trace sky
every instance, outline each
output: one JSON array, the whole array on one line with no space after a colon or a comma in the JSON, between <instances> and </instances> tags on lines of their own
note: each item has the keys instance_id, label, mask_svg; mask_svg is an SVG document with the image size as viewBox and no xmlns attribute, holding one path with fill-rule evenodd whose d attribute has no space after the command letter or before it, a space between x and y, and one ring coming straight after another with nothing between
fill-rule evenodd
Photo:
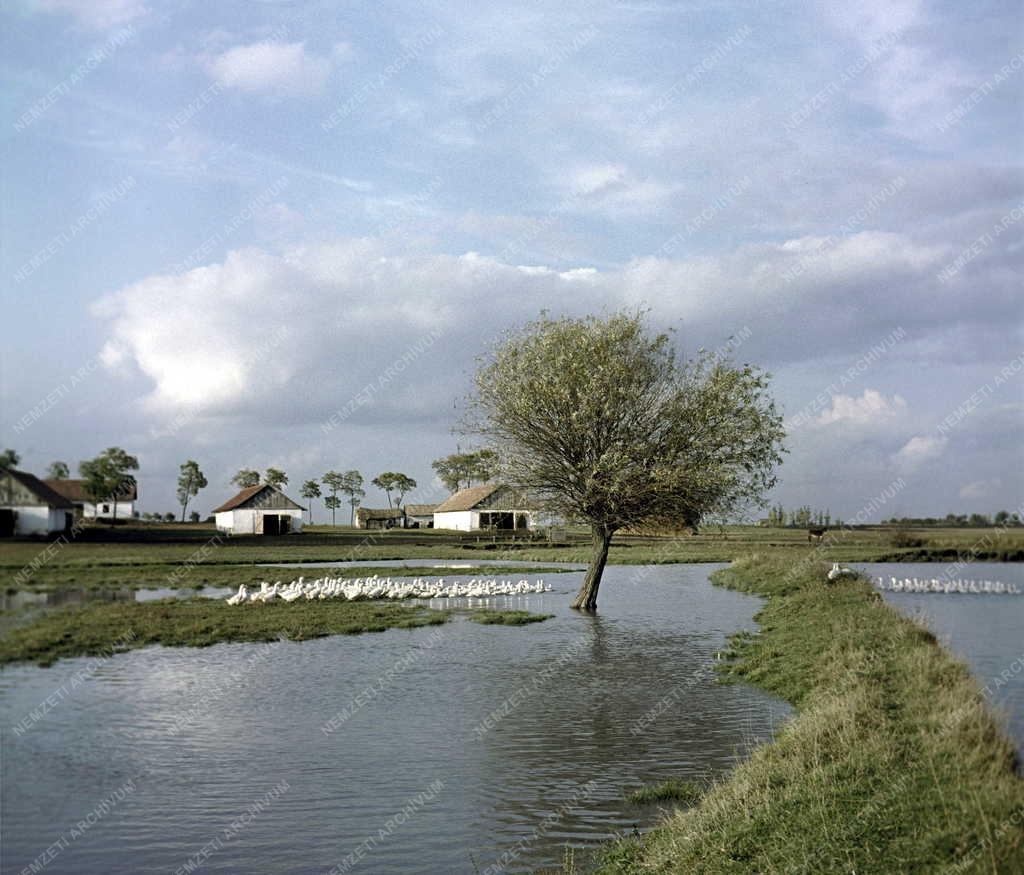
<instances>
[{"instance_id":1,"label":"sky","mask_svg":"<svg viewBox=\"0 0 1024 875\"><path fill-rule=\"evenodd\" d=\"M789 450L770 498L791 507L808 504L849 520L1017 509L1024 501L1024 283L1024 13L1018 2L660 2L402 3L7 0L2 5L0 252L0 444L20 451L23 469L41 474L54 459L76 464L115 444L140 457L140 510L172 511L178 465L195 458L211 482L193 505L205 513L234 493L229 481L238 468L283 468L296 487L328 470L403 471L420 482L414 502L444 497L429 464L468 442L452 435L478 357L507 330L549 312L576 315L642 307L656 329L672 329L681 354L726 346L736 360L765 367L787 421ZM366 505L386 504L372 487Z\"/></svg>"}]
</instances>

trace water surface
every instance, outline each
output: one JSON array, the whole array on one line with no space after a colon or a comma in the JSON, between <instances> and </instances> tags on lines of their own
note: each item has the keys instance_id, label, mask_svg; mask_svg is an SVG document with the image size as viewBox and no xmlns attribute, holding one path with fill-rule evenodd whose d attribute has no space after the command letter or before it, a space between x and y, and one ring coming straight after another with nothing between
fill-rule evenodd
<instances>
[{"instance_id":1,"label":"water surface","mask_svg":"<svg viewBox=\"0 0 1024 875\"><path fill-rule=\"evenodd\" d=\"M1004 717L1008 730L1024 755L1024 595L885 592L884 599L908 615L921 618L945 646L967 663L986 690L995 708ZM857 567L872 577L984 580L1014 583L1024 592L1024 563L976 563L948 565L940 563L858 563Z\"/></svg>"},{"instance_id":2,"label":"water surface","mask_svg":"<svg viewBox=\"0 0 1024 875\"><path fill-rule=\"evenodd\" d=\"M145 649L105 660L69 660L47 669L19 665L0 674L0 715L3 732L3 871L20 871L129 780L135 789L61 849L50 871L74 873L172 873L207 846L202 872L325 873L354 852L364 856L348 871L472 873L505 858L509 873L560 863L565 845L591 846L617 832L651 826L658 808L632 808L622 795L650 782L721 774L771 733L789 707L748 686L717 684L708 670L730 631L752 627L758 599L709 585L710 565L608 567L596 618L567 609L581 574L550 575L555 593L491 599L491 604L555 613L555 619L525 627L485 627L459 618L444 627L266 645L220 645L204 649ZM63 687L58 704L19 735L10 729ZM263 809L225 839L233 819L270 798ZM85 667L88 681L67 690Z\"/></svg>"}]
</instances>

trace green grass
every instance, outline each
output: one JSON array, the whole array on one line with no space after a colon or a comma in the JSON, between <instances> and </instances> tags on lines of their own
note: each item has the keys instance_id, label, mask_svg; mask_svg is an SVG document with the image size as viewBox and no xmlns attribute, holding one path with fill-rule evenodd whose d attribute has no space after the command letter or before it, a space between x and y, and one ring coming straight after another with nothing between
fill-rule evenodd
<instances>
[{"instance_id":1,"label":"green grass","mask_svg":"<svg viewBox=\"0 0 1024 875\"><path fill-rule=\"evenodd\" d=\"M470 612L469 619L475 622L486 625L502 625L517 626L540 622L552 618L554 614L538 614L522 610L477 609Z\"/></svg>"},{"instance_id":2,"label":"green grass","mask_svg":"<svg viewBox=\"0 0 1024 875\"><path fill-rule=\"evenodd\" d=\"M1024 873L1024 784L1016 773L1015 750L986 706L986 700L965 666L940 647L931 633L888 607L865 580L826 583L827 566L760 555L736 563L715 576L721 585L766 596L767 604L759 614L760 634L735 637L727 675L754 683L793 702L799 711L775 738L706 792L697 806L674 813L644 838L628 839L607 848L596 865L599 873L824 873L964 872Z\"/></svg>"},{"instance_id":3,"label":"green grass","mask_svg":"<svg viewBox=\"0 0 1024 875\"><path fill-rule=\"evenodd\" d=\"M449 618L447 612L393 603L329 601L260 604L231 607L222 602L205 599L167 600L148 602L101 602L43 612L26 625L7 631L0 641L0 664L31 661L45 666L67 657L102 655L152 645L202 647L224 642L270 642L282 638L299 641L340 634L355 634L442 624Z\"/></svg>"},{"instance_id":4,"label":"green grass","mask_svg":"<svg viewBox=\"0 0 1024 875\"><path fill-rule=\"evenodd\" d=\"M445 559L471 562L475 559L587 562L591 548L578 531L567 534L565 546L548 546L545 541L495 541L486 536L429 530L369 532L315 527L301 534L269 539L249 537L224 538L208 527L176 524L172 526L87 527L72 543L50 545L36 541L0 541L0 578L7 587L43 589L82 588L235 586L272 576L285 577L287 570L253 569L255 563ZM906 529L925 542L921 547L895 547L897 531L877 526L829 532L820 546L809 547L804 530L733 526L721 531L709 528L694 536L616 536L608 562L618 564L730 561L755 550L772 550L796 563L809 555L824 561L955 561L959 556L989 561L1024 561L1024 529ZM520 569L480 569L469 570L477 574L516 574ZM332 572L332 576L367 574L365 569ZM378 569L379 573L397 573L392 569Z\"/></svg>"},{"instance_id":5,"label":"green grass","mask_svg":"<svg viewBox=\"0 0 1024 875\"><path fill-rule=\"evenodd\" d=\"M629 794L628 801L634 804L641 805L667 801L673 801L688 804L692 804L699 800L704 791L702 787L694 782L677 779L670 779L659 784L647 786Z\"/></svg>"}]
</instances>

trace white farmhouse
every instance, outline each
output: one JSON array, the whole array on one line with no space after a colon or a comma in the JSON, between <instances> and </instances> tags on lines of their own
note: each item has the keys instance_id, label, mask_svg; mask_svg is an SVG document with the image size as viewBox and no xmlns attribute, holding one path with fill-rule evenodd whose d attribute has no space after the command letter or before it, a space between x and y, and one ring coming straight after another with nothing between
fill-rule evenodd
<instances>
[{"instance_id":1,"label":"white farmhouse","mask_svg":"<svg viewBox=\"0 0 1024 875\"><path fill-rule=\"evenodd\" d=\"M214 510L216 526L218 530L232 534L246 535L276 535L302 531L304 508L290 499L278 489L268 484L261 484L240 491L237 495Z\"/></svg>"},{"instance_id":2,"label":"white farmhouse","mask_svg":"<svg viewBox=\"0 0 1024 875\"><path fill-rule=\"evenodd\" d=\"M133 478L119 491L115 499L113 495L97 502L86 490L86 481L82 479L49 479L44 481L46 485L72 503L77 514L88 519L109 519L115 517L119 520L130 520L134 515L136 501L138 497L137 483Z\"/></svg>"},{"instance_id":3,"label":"white farmhouse","mask_svg":"<svg viewBox=\"0 0 1024 875\"><path fill-rule=\"evenodd\" d=\"M74 508L71 502L50 488L42 481L28 473L4 468L0 473L0 536L25 535L46 535L70 530L73 524Z\"/></svg>"},{"instance_id":4,"label":"white farmhouse","mask_svg":"<svg viewBox=\"0 0 1024 875\"><path fill-rule=\"evenodd\" d=\"M523 494L507 486L496 484L490 484L466 488L455 493L435 508L433 515L434 528L467 531L494 529L505 530L528 530L535 526L536 511L530 508Z\"/></svg>"}]
</instances>

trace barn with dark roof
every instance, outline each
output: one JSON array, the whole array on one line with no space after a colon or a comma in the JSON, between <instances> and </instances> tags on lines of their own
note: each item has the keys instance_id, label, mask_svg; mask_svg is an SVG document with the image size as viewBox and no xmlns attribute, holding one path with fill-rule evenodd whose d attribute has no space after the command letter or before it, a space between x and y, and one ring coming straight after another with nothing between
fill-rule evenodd
<instances>
[{"instance_id":1,"label":"barn with dark roof","mask_svg":"<svg viewBox=\"0 0 1024 875\"><path fill-rule=\"evenodd\" d=\"M236 495L213 511L218 530L232 534L275 535L301 531L303 521L302 516L304 508L289 498L277 488L267 483L243 489Z\"/></svg>"},{"instance_id":2,"label":"barn with dark roof","mask_svg":"<svg viewBox=\"0 0 1024 875\"><path fill-rule=\"evenodd\" d=\"M464 531L487 530L527 530L534 527L536 520L536 511L530 507L530 503L522 492L501 484L486 484L460 490L436 507L433 514L434 528Z\"/></svg>"},{"instance_id":3,"label":"barn with dark roof","mask_svg":"<svg viewBox=\"0 0 1024 875\"><path fill-rule=\"evenodd\" d=\"M25 535L46 535L70 530L73 523L74 508L71 502L31 474L11 469L0 469L0 536Z\"/></svg>"}]
</instances>

